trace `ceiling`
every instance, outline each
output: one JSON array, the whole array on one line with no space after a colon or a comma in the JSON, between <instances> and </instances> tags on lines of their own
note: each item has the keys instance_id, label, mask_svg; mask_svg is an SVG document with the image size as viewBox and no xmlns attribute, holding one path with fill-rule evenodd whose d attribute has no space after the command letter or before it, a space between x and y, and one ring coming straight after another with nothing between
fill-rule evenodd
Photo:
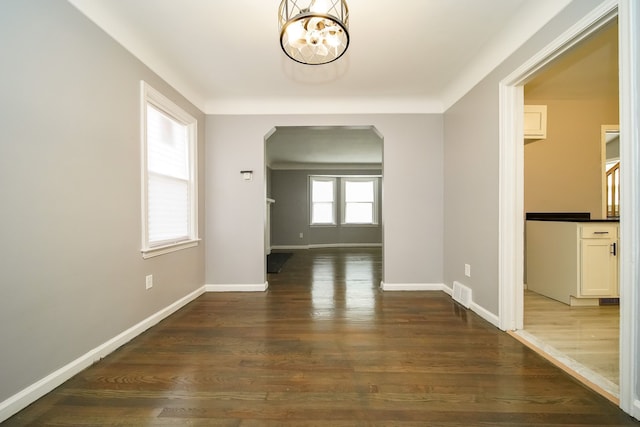
<instances>
[{"instance_id":1,"label":"ceiling","mask_svg":"<svg viewBox=\"0 0 640 427\"><path fill-rule=\"evenodd\" d=\"M301 65L287 58L281 50L278 37L277 18L279 0L67 0L71 3L207 114L422 113L442 113L571 1L567 0L409 0L397 1L349 0L351 41L347 53L335 63L318 66Z\"/></svg>"},{"instance_id":2,"label":"ceiling","mask_svg":"<svg viewBox=\"0 0 640 427\"><path fill-rule=\"evenodd\" d=\"M559 57L538 73L525 86L525 98L527 102L538 100L569 100L607 98L618 98L619 84L618 55L618 27L616 19Z\"/></svg>"},{"instance_id":3,"label":"ceiling","mask_svg":"<svg viewBox=\"0 0 640 427\"><path fill-rule=\"evenodd\" d=\"M380 169L382 164L382 150L383 139L376 129L371 126L348 127L344 126L318 126L314 127L302 126L292 126L290 127L276 127L274 132L268 138L266 144L266 163L273 169L355 169Z\"/></svg>"},{"instance_id":4,"label":"ceiling","mask_svg":"<svg viewBox=\"0 0 640 427\"><path fill-rule=\"evenodd\" d=\"M286 57L279 46L277 22L278 0L67 0L207 114L442 113L571 1L567 0L405 0L398 2L363 0L349 0L351 42L347 53L335 63L317 66L298 64ZM383 139L373 127L277 127L267 140L267 164L274 168L381 167ZM608 92L617 87L617 30L613 24L557 60L526 84L526 98L579 97L587 87L591 97L595 91Z\"/></svg>"}]
</instances>

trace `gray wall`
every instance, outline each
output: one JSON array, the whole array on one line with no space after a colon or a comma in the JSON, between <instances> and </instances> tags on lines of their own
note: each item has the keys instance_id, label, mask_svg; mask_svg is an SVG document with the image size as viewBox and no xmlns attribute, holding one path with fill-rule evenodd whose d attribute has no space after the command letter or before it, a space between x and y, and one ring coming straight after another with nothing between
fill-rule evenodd
<instances>
[{"instance_id":1,"label":"gray wall","mask_svg":"<svg viewBox=\"0 0 640 427\"><path fill-rule=\"evenodd\" d=\"M443 140L441 115L389 115L302 115L298 116L276 115L216 115L207 117L207 231L206 280L208 284L241 284L255 285L265 283L264 237L266 184L265 179L265 135L275 126L323 126L374 125L384 138L384 186L383 202L384 280L388 283L442 283L443 247ZM253 181L242 181L239 171L249 169L256 171Z\"/></svg>"},{"instance_id":2,"label":"gray wall","mask_svg":"<svg viewBox=\"0 0 640 427\"><path fill-rule=\"evenodd\" d=\"M204 245L147 260L141 257L141 179L139 107L139 81L143 79L172 99L198 119L200 157L199 176L204 177L203 149L205 124L204 115L64 0L3 0L0 18L0 127L2 134L0 145L0 233L2 240L0 257L0 402L13 395L200 287L204 284ZM146 292L144 285L146 274L154 274L154 287ZM204 233L203 202L200 206L200 230ZM204 195L204 182L200 177L200 200Z\"/></svg>"},{"instance_id":3,"label":"gray wall","mask_svg":"<svg viewBox=\"0 0 640 427\"><path fill-rule=\"evenodd\" d=\"M474 301L492 313L498 315L498 247L499 133L499 82L510 74L602 2L595 0L585 0L572 3L446 112L444 116L445 150L444 154L445 186L445 246L444 276L447 285L459 280L472 288ZM464 277L464 263L471 265L471 278Z\"/></svg>"},{"instance_id":4,"label":"gray wall","mask_svg":"<svg viewBox=\"0 0 640 427\"><path fill-rule=\"evenodd\" d=\"M310 219L308 191L309 176L314 175L381 175L382 170L272 170L272 197L276 202L271 208L271 240L272 246L296 246L334 244L382 244L382 229L381 222L375 226L346 226L339 224L332 226L309 226ZM382 222L382 205L378 203L378 218ZM382 190L382 181L378 187L378 200L381 200ZM299 237L299 233L303 233L303 238ZM340 192L339 184L336 191Z\"/></svg>"}]
</instances>

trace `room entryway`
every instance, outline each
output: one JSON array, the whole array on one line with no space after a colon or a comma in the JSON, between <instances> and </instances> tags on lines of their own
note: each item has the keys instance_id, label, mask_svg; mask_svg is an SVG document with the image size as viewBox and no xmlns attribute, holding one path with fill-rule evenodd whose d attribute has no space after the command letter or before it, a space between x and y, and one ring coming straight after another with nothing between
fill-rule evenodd
<instances>
[{"instance_id":1,"label":"room entryway","mask_svg":"<svg viewBox=\"0 0 640 427\"><path fill-rule=\"evenodd\" d=\"M634 209L637 204L637 196L632 185L638 174L638 161L631 154L638 135L625 134L625 129L637 129L637 117L633 113L633 101L635 94L631 89L637 74L631 72L634 66L634 53L629 34L635 30L628 3L624 2L605 2L588 16L567 31L500 82L500 158L500 266L500 327L522 338L524 318L524 297L523 286L524 268L522 255L524 251L524 151L522 141L524 86L537 73L560 55L611 22L619 16L619 51L621 63L627 62L629 67L619 67L620 91L620 129L621 133L620 156L628 160L623 164L624 174L621 178L620 229L620 353L620 406L630 413L637 414L637 403L634 399L635 391L637 339L635 327L637 323L638 310L634 280L636 269L633 261L638 243L636 236L632 231L636 223Z\"/></svg>"},{"instance_id":2,"label":"room entryway","mask_svg":"<svg viewBox=\"0 0 640 427\"><path fill-rule=\"evenodd\" d=\"M265 137L266 204L265 249L268 258L280 257L282 253L309 249L367 247L381 249L383 244L383 137L373 125L355 125L351 126L275 126Z\"/></svg>"}]
</instances>

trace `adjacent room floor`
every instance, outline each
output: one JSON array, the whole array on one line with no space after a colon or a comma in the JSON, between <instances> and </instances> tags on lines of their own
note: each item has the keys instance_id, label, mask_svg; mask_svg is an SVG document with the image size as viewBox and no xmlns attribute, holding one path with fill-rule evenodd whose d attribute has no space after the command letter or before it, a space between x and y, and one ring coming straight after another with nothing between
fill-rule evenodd
<instances>
[{"instance_id":1,"label":"adjacent room floor","mask_svg":"<svg viewBox=\"0 0 640 427\"><path fill-rule=\"evenodd\" d=\"M540 348L575 372L613 396L619 396L619 305L608 305L592 307L573 307L530 291L524 291L524 333Z\"/></svg>"}]
</instances>

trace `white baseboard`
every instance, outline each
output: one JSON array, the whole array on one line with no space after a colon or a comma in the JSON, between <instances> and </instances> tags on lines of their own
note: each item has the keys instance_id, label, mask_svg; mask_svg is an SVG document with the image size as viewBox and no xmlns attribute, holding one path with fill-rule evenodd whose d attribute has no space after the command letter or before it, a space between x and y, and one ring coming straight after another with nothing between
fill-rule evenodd
<instances>
[{"instance_id":1,"label":"white baseboard","mask_svg":"<svg viewBox=\"0 0 640 427\"><path fill-rule=\"evenodd\" d=\"M372 247L379 248L383 247L382 243L333 243L329 244L320 244L298 245L275 245L270 248L273 250L306 250L310 249L333 248L368 248Z\"/></svg>"},{"instance_id":2,"label":"white baseboard","mask_svg":"<svg viewBox=\"0 0 640 427\"><path fill-rule=\"evenodd\" d=\"M398 284L393 284L381 282L380 286L383 291L441 291L451 296L453 295L453 289L444 284L428 284L424 283ZM498 328L499 321L498 317L481 306L472 301L470 305L470 309L484 319Z\"/></svg>"},{"instance_id":3,"label":"white baseboard","mask_svg":"<svg viewBox=\"0 0 640 427\"><path fill-rule=\"evenodd\" d=\"M201 287L184 297L121 333L38 381L0 403L0 422L2 422L26 407L96 362L105 357L140 334L175 312L204 293L206 287Z\"/></svg>"},{"instance_id":4,"label":"white baseboard","mask_svg":"<svg viewBox=\"0 0 640 427\"><path fill-rule=\"evenodd\" d=\"M446 292L447 287L443 284L412 283L405 284L397 283L389 283L381 282L380 288L381 287L383 291L442 291Z\"/></svg>"},{"instance_id":5,"label":"white baseboard","mask_svg":"<svg viewBox=\"0 0 640 427\"><path fill-rule=\"evenodd\" d=\"M497 328L499 328L499 317L494 314L490 312L481 306L474 302L471 302L470 309L474 312Z\"/></svg>"},{"instance_id":6,"label":"white baseboard","mask_svg":"<svg viewBox=\"0 0 640 427\"><path fill-rule=\"evenodd\" d=\"M312 244L308 245L309 249L328 248L361 248L382 247L382 243L338 243L334 244Z\"/></svg>"},{"instance_id":7,"label":"white baseboard","mask_svg":"<svg viewBox=\"0 0 640 427\"><path fill-rule=\"evenodd\" d=\"M443 289L442 290L450 296L453 296L453 289L444 284L442 286Z\"/></svg>"},{"instance_id":8,"label":"white baseboard","mask_svg":"<svg viewBox=\"0 0 640 427\"><path fill-rule=\"evenodd\" d=\"M274 245L270 248L273 250L305 250L309 249L309 245Z\"/></svg>"},{"instance_id":9,"label":"white baseboard","mask_svg":"<svg viewBox=\"0 0 640 427\"><path fill-rule=\"evenodd\" d=\"M634 400L632 412L630 415L632 415L635 419L640 420L640 400L636 400L638 399Z\"/></svg>"},{"instance_id":10,"label":"white baseboard","mask_svg":"<svg viewBox=\"0 0 640 427\"><path fill-rule=\"evenodd\" d=\"M261 284L213 284L205 285L206 292L265 292L268 288L268 282Z\"/></svg>"}]
</instances>

